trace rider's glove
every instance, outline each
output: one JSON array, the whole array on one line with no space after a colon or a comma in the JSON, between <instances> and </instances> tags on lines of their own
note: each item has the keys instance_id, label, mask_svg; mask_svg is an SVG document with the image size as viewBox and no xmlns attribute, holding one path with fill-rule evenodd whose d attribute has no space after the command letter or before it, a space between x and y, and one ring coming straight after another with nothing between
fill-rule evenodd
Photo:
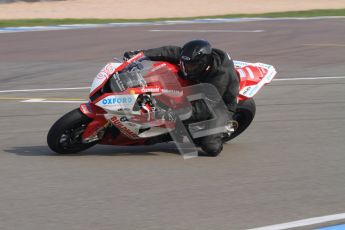
<instances>
[{"instance_id":1,"label":"rider's glove","mask_svg":"<svg viewBox=\"0 0 345 230\"><path fill-rule=\"evenodd\" d=\"M139 50L136 50L134 51L126 51L123 55L123 60L126 61L128 60L137 54L143 51Z\"/></svg>"}]
</instances>

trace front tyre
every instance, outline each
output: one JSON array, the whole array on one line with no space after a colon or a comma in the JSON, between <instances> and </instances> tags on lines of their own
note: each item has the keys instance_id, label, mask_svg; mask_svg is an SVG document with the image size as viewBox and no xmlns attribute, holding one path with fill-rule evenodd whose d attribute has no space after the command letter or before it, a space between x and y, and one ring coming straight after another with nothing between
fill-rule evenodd
<instances>
[{"instance_id":1,"label":"front tyre","mask_svg":"<svg viewBox=\"0 0 345 230\"><path fill-rule=\"evenodd\" d=\"M64 154L68 154L77 153L89 148L96 144L98 142L86 143L82 143L82 135L86 128L87 124L93 120L83 114L79 109L76 109L66 114L57 121L54 124L50 129L47 136L47 142L50 149L57 153Z\"/></svg>"},{"instance_id":2,"label":"front tyre","mask_svg":"<svg viewBox=\"0 0 345 230\"><path fill-rule=\"evenodd\" d=\"M251 98L246 100L239 102L235 113L232 118L238 122L238 126L236 130L229 136L227 136L223 138L223 142L227 142L241 134L244 130L246 130L253 120L255 115L256 109L255 100Z\"/></svg>"}]
</instances>

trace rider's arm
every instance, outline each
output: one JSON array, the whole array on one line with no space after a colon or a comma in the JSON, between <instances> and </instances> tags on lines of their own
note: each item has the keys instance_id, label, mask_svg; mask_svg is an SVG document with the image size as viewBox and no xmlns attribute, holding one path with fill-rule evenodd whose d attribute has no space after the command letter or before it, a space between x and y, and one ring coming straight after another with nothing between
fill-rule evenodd
<instances>
[{"instance_id":1,"label":"rider's arm","mask_svg":"<svg viewBox=\"0 0 345 230\"><path fill-rule=\"evenodd\" d=\"M233 61L229 57L227 54L221 51L217 51L214 55L214 60L213 67L214 65L213 73L210 73L211 76L208 78L207 82L210 83L216 87L219 93L222 97L229 110L232 112L236 112L237 102L237 98L239 91L239 80L235 70Z\"/></svg>"},{"instance_id":2,"label":"rider's arm","mask_svg":"<svg viewBox=\"0 0 345 230\"><path fill-rule=\"evenodd\" d=\"M229 110L230 111L234 113L235 113L237 106L237 98L239 94L239 80L237 74L234 69L231 72L230 79L231 79L228 87L228 91L225 94L223 98L226 103Z\"/></svg>"},{"instance_id":3,"label":"rider's arm","mask_svg":"<svg viewBox=\"0 0 345 230\"><path fill-rule=\"evenodd\" d=\"M175 46L162 46L164 47L155 48L151 49L143 50L145 56L154 61L166 61L174 64L178 64L181 51L181 47Z\"/></svg>"},{"instance_id":4,"label":"rider's arm","mask_svg":"<svg viewBox=\"0 0 345 230\"><path fill-rule=\"evenodd\" d=\"M224 78L228 79L227 86L226 84L226 89L224 89L223 99L228 108L228 110L234 113L236 111L237 105L237 98L239 94L239 79L235 70L234 65L232 60L230 60L230 62L228 66L227 67L226 72L223 77Z\"/></svg>"}]
</instances>

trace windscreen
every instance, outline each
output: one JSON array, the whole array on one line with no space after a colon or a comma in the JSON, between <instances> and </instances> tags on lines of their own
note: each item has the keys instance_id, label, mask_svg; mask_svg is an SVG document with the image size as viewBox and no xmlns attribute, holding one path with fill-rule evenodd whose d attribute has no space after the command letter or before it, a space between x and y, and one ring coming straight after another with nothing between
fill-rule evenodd
<instances>
[{"instance_id":1,"label":"windscreen","mask_svg":"<svg viewBox=\"0 0 345 230\"><path fill-rule=\"evenodd\" d=\"M154 62L147 60L143 60L141 61L137 61L130 64L123 70L113 75L110 80L110 88L112 92L123 92L129 88L144 87L152 86L153 85L158 86L166 90L174 91L178 90L182 90L179 83L177 79L177 75L167 67L166 63L160 62Z\"/></svg>"}]
</instances>

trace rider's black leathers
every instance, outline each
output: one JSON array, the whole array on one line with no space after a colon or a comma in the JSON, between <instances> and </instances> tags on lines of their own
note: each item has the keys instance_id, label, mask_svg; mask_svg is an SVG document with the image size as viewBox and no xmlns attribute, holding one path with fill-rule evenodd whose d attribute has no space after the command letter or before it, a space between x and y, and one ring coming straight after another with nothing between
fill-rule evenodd
<instances>
[{"instance_id":1,"label":"rider's black leathers","mask_svg":"<svg viewBox=\"0 0 345 230\"><path fill-rule=\"evenodd\" d=\"M239 80L235 70L233 61L227 53L218 49L212 49L212 61L210 67L200 76L192 82L196 84L201 83L209 83L216 87L224 102L227 106L231 116L236 111L237 103L237 98L239 91ZM182 48L177 46L165 46L158 48L143 50L145 56L154 61L166 61L173 64L178 65ZM222 147L222 143L220 135L213 135L203 139L200 144L205 151L210 150L210 152L220 152ZM201 101L197 101L193 103L192 102L193 110L192 120L198 121L208 119L210 116L205 103L201 103ZM211 137L212 141L209 140Z\"/></svg>"},{"instance_id":2,"label":"rider's black leathers","mask_svg":"<svg viewBox=\"0 0 345 230\"><path fill-rule=\"evenodd\" d=\"M200 75L195 83L209 83L215 86L222 97L225 103L228 107L229 111L234 112L236 111L237 102L237 98L239 91L239 80L235 70L233 61L230 59L228 54L218 49L213 49L211 54L212 60L211 68L205 72L201 77ZM181 48L176 46L165 46L163 47L145 50L143 51L145 55L149 58L154 61L166 61L176 65L178 65L181 51Z\"/></svg>"}]
</instances>

